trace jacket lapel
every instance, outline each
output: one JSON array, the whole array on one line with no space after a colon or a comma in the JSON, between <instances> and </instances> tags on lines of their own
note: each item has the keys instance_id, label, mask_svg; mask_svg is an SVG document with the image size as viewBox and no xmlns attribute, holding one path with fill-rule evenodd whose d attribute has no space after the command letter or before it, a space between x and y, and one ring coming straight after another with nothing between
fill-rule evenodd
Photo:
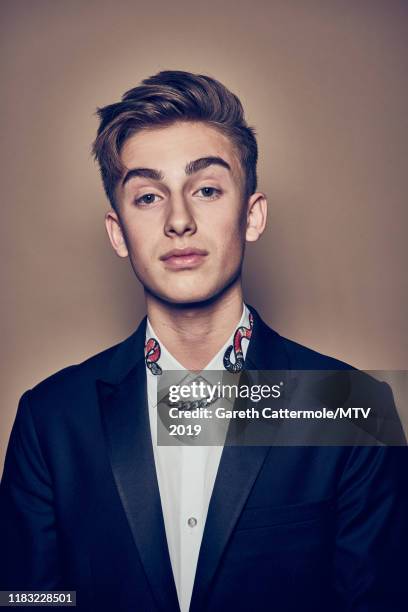
<instances>
[{"instance_id":1,"label":"jacket lapel","mask_svg":"<svg viewBox=\"0 0 408 612\"><path fill-rule=\"evenodd\" d=\"M197 612L206 609L206 602L214 576L226 546L245 504L259 472L270 450L270 446L225 446L222 455L209 507L197 568L191 604L190 612ZM253 333L248 349L245 362L245 370L282 370L289 369L289 360L280 336L263 322L254 308L249 307L254 317Z\"/></svg>"},{"instance_id":2,"label":"jacket lapel","mask_svg":"<svg viewBox=\"0 0 408 612\"><path fill-rule=\"evenodd\" d=\"M148 414L145 365L143 355L146 318L144 319L135 334L119 348L112 362L109 380L97 381L103 428L107 444L114 477L120 498L151 588L159 607L167 611L179 609L167 543L155 467ZM135 365L135 356L139 357Z\"/></svg>"}]
</instances>

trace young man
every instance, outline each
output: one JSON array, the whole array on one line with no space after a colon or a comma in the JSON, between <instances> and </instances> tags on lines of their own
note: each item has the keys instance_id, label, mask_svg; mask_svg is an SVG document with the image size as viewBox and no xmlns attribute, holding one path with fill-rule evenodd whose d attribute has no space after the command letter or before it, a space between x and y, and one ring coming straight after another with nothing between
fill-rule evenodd
<instances>
[{"instance_id":1,"label":"young man","mask_svg":"<svg viewBox=\"0 0 408 612\"><path fill-rule=\"evenodd\" d=\"M153 76L124 95L121 101L99 110L100 124L94 150L112 209L106 214L106 227L113 248L120 257L128 257L145 291L147 316L130 338L81 364L60 371L23 395L10 439L1 489L1 547L4 564L1 589L77 590L77 608L98 611L161 611L275 610L279 612L316 610L402 611L407 593L404 566L397 555L407 544L407 448L343 446L162 446L157 443L156 383L167 370L225 370L236 374L244 370L344 370L346 365L283 338L265 324L255 310L243 302L241 271L246 242L256 241L264 232L267 206L265 195L256 189L257 146L253 130L247 126L239 99L213 78L177 71L166 71ZM379 384L374 393L389 401L389 389Z\"/></svg>"}]
</instances>

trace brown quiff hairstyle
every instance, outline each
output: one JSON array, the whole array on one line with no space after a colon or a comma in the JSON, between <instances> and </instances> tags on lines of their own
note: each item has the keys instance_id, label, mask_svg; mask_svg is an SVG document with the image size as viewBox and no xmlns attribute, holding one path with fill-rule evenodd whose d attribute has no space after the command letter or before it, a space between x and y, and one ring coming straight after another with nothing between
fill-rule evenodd
<instances>
[{"instance_id":1,"label":"brown quiff hairstyle","mask_svg":"<svg viewBox=\"0 0 408 612\"><path fill-rule=\"evenodd\" d=\"M97 136L93 144L92 151L99 165L105 191L112 206L116 210L115 191L117 184L125 170L120 159L121 150L126 140L140 130L158 127L165 127L179 121L201 121L217 129L232 141L242 167L245 179L244 188L245 199L256 191L257 181L256 168L258 153L254 129L247 125L242 105L238 97L217 80L208 76L181 71L166 70L144 80L140 85L126 92L120 101L98 109L97 114L100 120Z\"/></svg>"}]
</instances>

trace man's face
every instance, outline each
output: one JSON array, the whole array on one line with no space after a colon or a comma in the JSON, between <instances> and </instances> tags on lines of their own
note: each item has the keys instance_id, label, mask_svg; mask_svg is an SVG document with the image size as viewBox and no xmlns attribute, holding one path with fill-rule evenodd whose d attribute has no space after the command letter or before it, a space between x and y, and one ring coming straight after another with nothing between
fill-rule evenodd
<instances>
[{"instance_id":1,"label":"man's face","mask_svg":"<svg viewBox=\"0 0 408 612\"><path fill-rule=\"evenodd\" d=\"M248 202L243 200L244 184L243 173L232 142L217 130L204 123L179 122L167 127L143 130L130 137L123 146L121 159L126 169L116 191L118 215L111 211L107 216L107 229L116 252L121 256L129 256L135 273L148 292L168 302L181 304L201 302L215 296L239 277L246 239Z\"/></svg>"}]
</instances>

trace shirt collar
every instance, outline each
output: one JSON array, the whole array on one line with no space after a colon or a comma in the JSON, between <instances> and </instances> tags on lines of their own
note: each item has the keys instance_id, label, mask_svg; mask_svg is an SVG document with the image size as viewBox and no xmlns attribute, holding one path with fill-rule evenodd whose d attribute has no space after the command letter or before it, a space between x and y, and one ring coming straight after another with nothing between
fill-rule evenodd
<instances>
[{"instance_id":1,"label":"shirt collar","mask_svg":"<svg viewBox=\"0 0 408 612\"><path fill-rule=\"evenodd\" d=\"M242 369L252 332L253 322L253 317L245 303L243 304L242 316L236 328L223 346L203 369L208 370L220 370L225 369L232 372ZM160 375L163 370L186 370L162 343L153 328L147 317L145 344L145 361L148 373L152 376Z\"/></svg>"}]
</instances>

